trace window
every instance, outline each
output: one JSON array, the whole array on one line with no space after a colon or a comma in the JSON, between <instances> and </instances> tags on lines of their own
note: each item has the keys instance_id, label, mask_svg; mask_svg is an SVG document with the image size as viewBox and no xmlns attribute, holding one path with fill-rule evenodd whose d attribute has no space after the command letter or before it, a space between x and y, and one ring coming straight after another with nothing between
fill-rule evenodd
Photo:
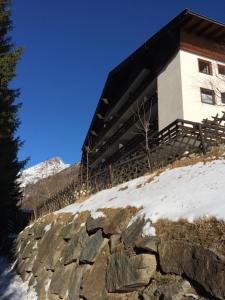
<instances>
[{"instance_id":1,"label":"window","mask_svg":"<svg viewBox=\"0 0 225 300\"><path fill-rule=\"evenodd\" d=\"M215 95L213 90L202 88L200 88L201 94L201 100L203 103L210 104L215 104Z\"/></svg>"},{"instance_id":2,"label":"window","mask_svg":"<svg viewBox=\"0 0 225 300\"><path fill-rule=\"evenodd\" d=\"M199 72L206 74L212 75L212 67L211 62L200 59L198 60L199 68Z\"/></svg>"},{"instance_id":3,"label":"window","mask_svg":"<svg viewBox=\"0 0 225 300\"><path fill-rule=\"evenodd\" d=\"M218 65L218 73L222 75L225 75L225 66L223 65Z\"/></svg>"},{"instance_id":4,"label":"window","mask_svg":"<svg viewBox=\"0 0 225 300\"><path fill-rule=\"evenodd\" d=\"M225 92L222 92L221 95L221 101L224 105L225 103Z\"/></svg>"}]
</instances>

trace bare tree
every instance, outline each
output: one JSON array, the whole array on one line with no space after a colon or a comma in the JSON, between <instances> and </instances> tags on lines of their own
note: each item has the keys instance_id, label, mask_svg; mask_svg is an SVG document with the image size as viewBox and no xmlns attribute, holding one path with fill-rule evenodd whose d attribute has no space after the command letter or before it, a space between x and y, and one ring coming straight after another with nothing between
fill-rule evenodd
<instances>
[{"instance_id":1,"label":"bare tree","mask_svg":"<svg viewBox=\"0 0 225 300\"><path fill-rule=\"evenodd\" d=\"M36 220L38 216L37 213L37 208L38 204L40 201L40 194L38 190L36 188L33 193L33 195L28 197L27 201L29 205L29 207L31 207L33 211L34 215L34 219Z\"/></svg>"},{"instance_id":2,"label":"bare tree","mask_svg":"<svg viewBox=\"0 0 225 300\"><path fill-rule=\"evenodd\" d=\"M86 145L85 144L86 164L86 187L87 191L89 190L90 186L90 175L89 171L90 165L90 157L93 152L94 154L94 149L92 145L92 139L88 139L88 141Z\"/></svg>"},{"instance_id":3,"label":"bare tree","mask_svg":"<svg viewBox=\"0 0 225 300\"><path fill-rule=\"evenodd\" d=\"M42 180L41 185L41 187L46 199L48 199L53 195L56 190L55 189L53 193L53 191L50 187L50 185L47 180Z\"/></svg>"},{"instance_id":4,"label":"bare tree","mask_svg":"<svg viewBox=\"0 0 225 300\"><path fill-rule=\"evenodd\" d=\"M144 98L143 101L137 101L136 108L134 112L135 118L137 118L138 119L135 125L136 129L135 133L143 136L144 138L144 148L146 153L148 165L148 168L151 169L150 155L149 140L149 134L151 130L151 126L152 106L152 99L146 98Z\"/></svg>"}]
</instances>

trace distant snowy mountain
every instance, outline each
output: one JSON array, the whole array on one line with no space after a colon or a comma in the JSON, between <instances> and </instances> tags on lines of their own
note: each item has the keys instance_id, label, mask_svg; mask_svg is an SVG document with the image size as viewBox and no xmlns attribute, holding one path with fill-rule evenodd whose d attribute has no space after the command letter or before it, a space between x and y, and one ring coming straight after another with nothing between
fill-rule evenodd
<instances>
[{"instance_id":1,"label":"distant snowy mountain","mask_svg":"<svg viewBox=\"0 0 225 300\"><path fill-rule=\"evenodd\" d=\"M24 170L21 174L21 176L19 180L20 183L21 181L21 187L24 187L29 184L33 184L44 178L54 175L67 168L71 165L65 164L61 158L57 157L54 157L50 159L33 166L29 168Z\"/></svg>"}]
</instances>

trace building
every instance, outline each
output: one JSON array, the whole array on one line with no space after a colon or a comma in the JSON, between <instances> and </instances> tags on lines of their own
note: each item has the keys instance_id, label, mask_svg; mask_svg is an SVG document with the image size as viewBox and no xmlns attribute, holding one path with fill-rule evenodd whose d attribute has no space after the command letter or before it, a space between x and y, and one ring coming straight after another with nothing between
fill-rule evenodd
<instances>
[{"instance_id":1,"label":"building","mask_svg":"<svg viewBox=\"0 0 225 300\"><path fill-rule=\"evenodd\" d=\"M176 17L115 68L109 74L95 112L82 149L83 151L82 161L88 171L92 173L101 166L113 163L118 159L132 152L145 142L144 135L140 133L141 121L149 119L148 137L160 131L178 118L196 122L200 122L204 119L219 114L225 109L225 25L187 10L185 10Z\"/></svg>"}]
</instances>

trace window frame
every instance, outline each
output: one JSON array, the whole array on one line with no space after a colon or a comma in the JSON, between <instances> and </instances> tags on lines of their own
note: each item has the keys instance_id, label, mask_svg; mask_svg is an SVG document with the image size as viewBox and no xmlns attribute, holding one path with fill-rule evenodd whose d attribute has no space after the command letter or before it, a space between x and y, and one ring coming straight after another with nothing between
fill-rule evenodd
<instances>
[{"instance_id":1,"label":"window frame","mask_svg":"<svg viewBox=\"0 0 225 300\"><path fill-rule=\"evenodd\" d=\"M207 75L211 75L211 76L213 75L212 68L212 62L210 61L205 60L200 58L198 58L198 69L200 73ZM200 69L200 63L203 63L208 64L209 68L209 73L202 72Z\"/></svg>"},{"instance_id":2,"label":"window frame","mask_svg":"<svg viewBox=\"0 0 225 300\"><path fill-rule=\"evenodd\" d=\"M219 75L221 75L225 76L225 65L219 64L217 64L218 72ZM222 73L221 74L220 69L221 67L224 71L224 73Z\"/></svg>"},{"instance_id":3,"label":"window frame","mask_svg":"<svg viewBox=\"0 0 225 300\"><path fill-rule=\"evenodd\" d=\"M221 92L221 102L224 106L225 104L225 92ZM223 102L223 98L224 96L224 100Z\"/></svg>"},{"instance_id":4,"label":"window frame","mask_svg":"<svg viewBox=\"0 0 225 300\"><path fill-rule=\"evenodd\" d=\"M209 88L204 88L200 87L200 91L201 103L211 105L213 105L217 104L215 102L215 94L214 90L208 89ZM203 101L202 96L202 95L205 91L205 93L210 92L212 92L212 103L210 103Z\"/></svg>"}]
</instances>

